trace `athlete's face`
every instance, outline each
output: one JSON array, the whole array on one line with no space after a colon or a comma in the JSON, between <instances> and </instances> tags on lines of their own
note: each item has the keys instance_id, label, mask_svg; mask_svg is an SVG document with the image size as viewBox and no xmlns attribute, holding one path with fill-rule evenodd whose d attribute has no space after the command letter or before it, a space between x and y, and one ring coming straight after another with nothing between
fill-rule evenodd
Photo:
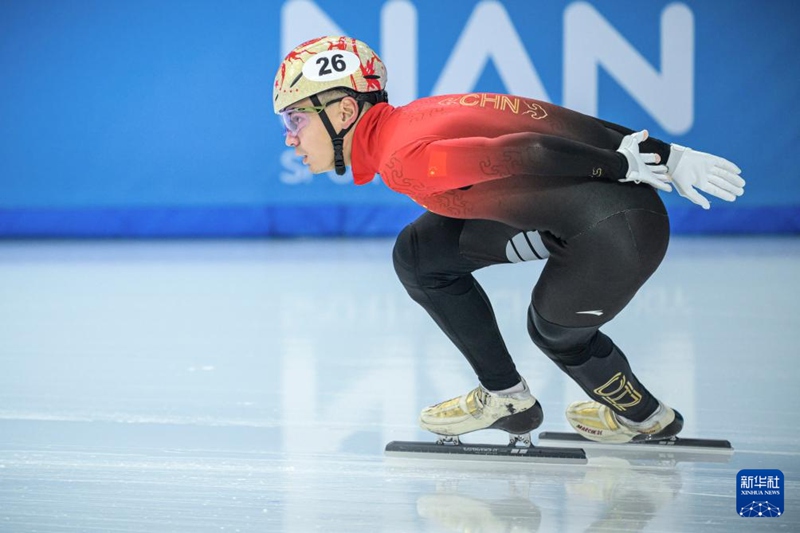
<instances>
[{"instance_id":1,"label":"athlete's face","mask_svg":"<svg viewBox=\"0 0 800 533\"><path fill-rule=\"evenodd\" d=\"M284 124L286 137L285 144L290 147L294 148L295 153L303 158L302 162L309 167L310 171L315 174L329 171L334 169L334 152L331 140L319 114L326 113L331 120L335 113L328 114L328 106L338 103L341 99L335 99L315 108L309 98L291 106L281 113Z\"/></svg>"}]
</instances>

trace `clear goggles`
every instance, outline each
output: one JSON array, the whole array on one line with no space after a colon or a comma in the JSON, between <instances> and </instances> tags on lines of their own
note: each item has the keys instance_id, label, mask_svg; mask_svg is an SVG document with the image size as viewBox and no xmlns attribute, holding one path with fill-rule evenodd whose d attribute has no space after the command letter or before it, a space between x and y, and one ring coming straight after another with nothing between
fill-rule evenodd
<instances>
[{"instance_id":1,"label":"clear goggles","mask_svg":"<svg viewBox=\"0 0 800 533\"><path fill-rule=\"evenodd\" d=\"M345 95L318 106L298 107L287 109L280 113L281 118L285 129L284 134L286 135L297 136L303 128L310 123L312 114L320 114L328 106L343 100Z\"/></svg>"}]
</instances>

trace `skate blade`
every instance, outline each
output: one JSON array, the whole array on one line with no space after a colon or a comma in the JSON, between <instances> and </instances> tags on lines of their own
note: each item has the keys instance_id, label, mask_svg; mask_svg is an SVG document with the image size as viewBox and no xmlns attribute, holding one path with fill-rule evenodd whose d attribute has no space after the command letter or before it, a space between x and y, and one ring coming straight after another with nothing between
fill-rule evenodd
<instances>
[{"instance_id":1,"label":"skate blade","mask_svg":"<svg viewBox=\"0 0 800 533\"><path fill-rule=\"evenodd\" d=\"M669 439L637 442L620 444L602 443L587 439L577 433L565 432L543 432L538 435L539 442L555 447L562 446L574 447L579 446L587 451L589 456L603 455L631 459L640 459L671 460L675 462L702 462L727 463L735 451L728 440L685 438L673 437Z\"/></svg>"},{"instance_id":2,"label":"skate blade","mask_svg":"<svg viewBox=\"0 0 800 533\"><path fill-rule=\"evenodd\" d=\"M444 444L415 441L393 441L386 444L385 455L392 457L401 457L419 459L444 459L509 461L532 463L569 464L587 464L586 452L579 448L550 447L540 446L518 446L483 444Z\"/></svg>"}]
</instances>

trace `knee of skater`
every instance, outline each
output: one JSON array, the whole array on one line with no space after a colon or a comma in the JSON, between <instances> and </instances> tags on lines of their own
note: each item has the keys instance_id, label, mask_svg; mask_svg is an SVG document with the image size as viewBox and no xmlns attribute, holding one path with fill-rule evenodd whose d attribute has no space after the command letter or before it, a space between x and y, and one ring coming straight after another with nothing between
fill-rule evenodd
<instances>
[{"instance_id":1,"label":"knee of skater","mask_svg":"<svg viewBox=\"0 0 800 533\"><path fill-rule=\"evenodd\" d=\"M410 224L399 233L393 249L393 265L397 276L406 289L419 289L430 288L436 285L438 280L436 273L432 272L430 250L420 250L419 236L414 225Z\"/></svg>"},{"instance_id":2,"label":"knee of skater","mask_svg":"<svg viewBox=\"0 0 800 533\"><path fill-rule=\"evenodd\" d=\"M600 332L597 327L569 327L556 324L546 320L531 305L529 309L527 323L529 335L536 346L552 360L559 364L566 365L576 365L581 364L593 356L604 356L611 352L613 344L609 338Z\"/></svg>"},{"instance_id":3,"label":"knee of skater","mask_svg":"<svg viewBox=\"0 0 800 533\"><path fill-rule=\"evenodd\" d=\"M410 224L399 233L394 246L392 255L394 268L398 277L404 285L412 284L416 285L419 260L419 252L417 246L417 238L415 228Z\"/></svg>"},{"instance_id":4,"label":"knee of skater","mask_svg":"<svg viewBox=\"0 0 800 533\"><path fill-rule=\"evenodd\" d=\"M393 264L396 273L401 282L407 290L415 290L420 289L424 291L435 290L457 295L462 294L472 289L474 285L474 279L469 273L452 266L453 259L452 254L438 247L438 243L425 239L421 240L417 228L412 224L402 230L396 240L393 251Z\"/></svg>"}]
</instances>

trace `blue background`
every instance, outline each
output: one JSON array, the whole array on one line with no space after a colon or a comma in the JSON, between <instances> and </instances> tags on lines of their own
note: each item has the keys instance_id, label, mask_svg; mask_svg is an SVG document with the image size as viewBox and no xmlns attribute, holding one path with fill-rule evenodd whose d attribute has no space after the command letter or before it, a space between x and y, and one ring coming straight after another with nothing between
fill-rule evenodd
<instances>
[{"instance_id":1,"label":"blue background","mask_svg":"<svg viewBox=\"0 0 800 533\"><path fill-rule=\"evenodd\" d=\"M280 36L285 33L282 2L52 0L4 0L0 9L0 237L359 235L391 235L420 212L420 208L377 182L359 188L328 175L299 175L289 184L280 174L300 164L286 159L281 128L271 109L271 84L283 53ZM800 89L800 11L796 1L705 1L682 1L693 13L695 26L694 123L684 135L669 135L612 77L601 71L598 88L598 116L637 129L646 128L657 137L721 155L737 162L748 182L747 193L735 203L714 202L707 212L676 195L664 195L676 233L746 233L797 232L800 228L800 187L795 153L800 142L800 122L796 110ZM553 103L562 104L564 11L576 2L499 2L508 13ZM405 2L417 10L418 97L430 94L477 3L473 1ZM659 15L671 2L630 3L598 0L589 3L657 69L659 64ZM349 33L381 49L380 12L387 2L319 1L312 3ZM501 77L490 61L473 90L507 92Z\"/></svg>"}]
</instances>

